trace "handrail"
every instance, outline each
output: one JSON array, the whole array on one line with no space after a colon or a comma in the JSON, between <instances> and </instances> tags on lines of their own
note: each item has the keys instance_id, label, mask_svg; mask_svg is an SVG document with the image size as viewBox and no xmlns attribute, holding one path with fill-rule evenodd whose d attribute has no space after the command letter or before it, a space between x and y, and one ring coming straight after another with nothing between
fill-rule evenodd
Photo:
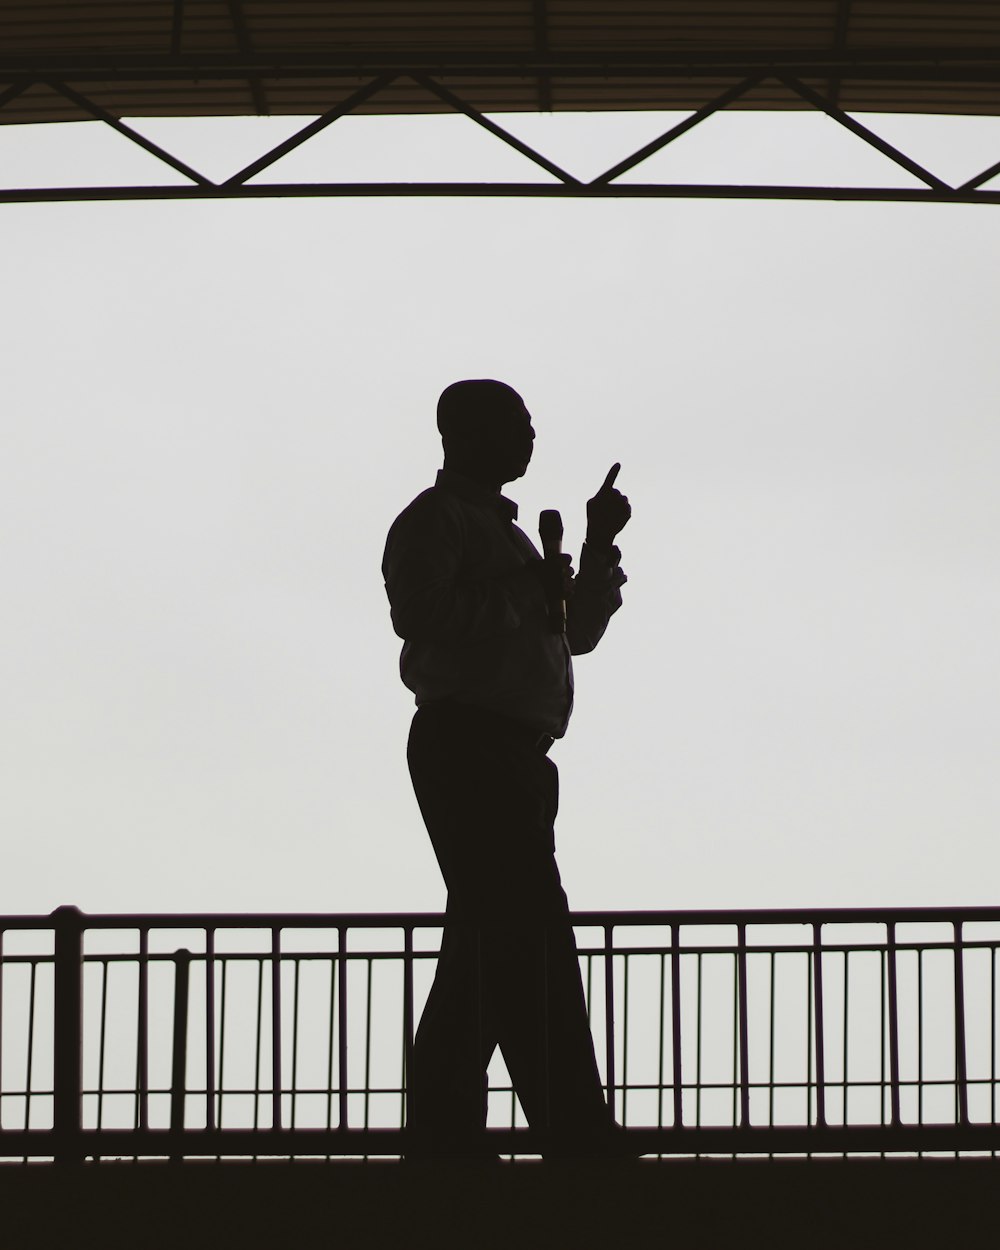
<instances>
[{"instance_id":1,"label":"handrail","mask_svg":"<svg viewBox=\"0 0 1000 1250\"><path fill-rule=\"evenodd\" d=\"M8 1055L0 1054L0 1156L51 1157L68 1162L111 1155L398 1155L406 1152L405 1099L414 1030L437 952L414 941L418 931L441 929L439 913L191 913L89 915L65 906L48 916L0 916L0 1006ZM595 1040L610 1101L626 1129L630 1149L658 1154L991 1151L1000 1150L1000 994L1000 906L728 910L588 911L573 913ZM496 1149L527 1155L546 1149L546 1136L525 1128L509 1084L501 1074L492 1084L490 1141ZM297 949L292 934L306 928L318 934L307 949ZM168 934L185 930L187 947L173 950ZM876 935L836 930L860 924L882 930ZM103 933L99 950L87 938Z\"/></svg>"},{"instance_id":2,"label":"handrail","mask_svg":"<svg viewBox=\"0 0 1000 1250\"><path fill-rule=\"evenodd\" d=\"M738 909L578 910L571 914L576 927L602 927L606 925L719 925L887 923L935 923L1000 921L1000 906L978 905L949 906L839 907ZM75 907L70 908L84 919L86 928L119 929L164 929L217 927L240 928L326 928L344 925L350 928L441 927L445 913L433 912L352 913L348 912L264 912L88 913ZM64 909L60 908L52 913L0 915L0 930L17 929L43 930L52 927L52 917Z\"/></svg>"}]
</instances>

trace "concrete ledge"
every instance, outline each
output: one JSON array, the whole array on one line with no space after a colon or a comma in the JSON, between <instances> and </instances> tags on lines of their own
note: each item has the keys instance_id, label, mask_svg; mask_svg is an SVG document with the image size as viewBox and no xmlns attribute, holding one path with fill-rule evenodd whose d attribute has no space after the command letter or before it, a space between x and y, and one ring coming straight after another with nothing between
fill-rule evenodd
<instances>
[{"instance_id":1,"label":"concrete ledge","mask_svg":"<svg viewBox=\"0 0 1000 1250\"><path fill-rule=\"evenodd\" d=\"M794 1250L877 1250L896 1248L994 1245L1000 1209L1000 1162L991 1159L849 1160L646 1160L628 1165L597 1162L407 1165L396 1162L114 1162L76 1166L0 1164L0 1242L6 1250L64 1250L76 1246L106 1250L282 1249L416 1247L422 1250L577 1249L644 1246Z\"/></svg>"}]
</instances>

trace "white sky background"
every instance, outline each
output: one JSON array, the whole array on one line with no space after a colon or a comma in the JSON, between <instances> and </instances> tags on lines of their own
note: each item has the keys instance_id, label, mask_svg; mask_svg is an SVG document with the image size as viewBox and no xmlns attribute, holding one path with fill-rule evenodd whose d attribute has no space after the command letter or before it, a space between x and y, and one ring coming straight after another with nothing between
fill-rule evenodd
<instances>
[{"instance_id":1,"label":"white sky background","mask_svg":"<svg viewBox=\"0 0 1000 1250\"><path fill-rule=\"evenodd\" d=\"M996 572L1000 519L998 208L705 201L567 203L398 199L2 206L0 337L4 351L0 517L5 608L0 629L0 823L5 841L0 912L43 912L70 901L88 910L438 910L445 893L410 790L403 754L411 701L401 684L379 568L386 528L441 462L433 412L439 390L458 377L495 376L520 389L539 432L529 476L509 489L531 534L541 507L561 508L574 550L582 538L584 503L615 459L635 514L624 535L625 605L596 653L577 662L577 709L568 738L554 749L564 788L556 844L571 903L580 909L994 903L1000 866L1000 595ZM635 173L634 179L824 181L910 185L913 180L819 116L716 118ZM345 120L266 177L532 177L520 160L462 119ZM0 176L6 184L173 178L119 137L82 125L0 131ZM662 117L514 118L510 125L581 175L593 175L667 126ZM878 127L944 176L964 180L1000 157L998 120L882 118ZM289 120L141 124L213 177L228 174L295 127Z\"/></svg>"}]
</instances>

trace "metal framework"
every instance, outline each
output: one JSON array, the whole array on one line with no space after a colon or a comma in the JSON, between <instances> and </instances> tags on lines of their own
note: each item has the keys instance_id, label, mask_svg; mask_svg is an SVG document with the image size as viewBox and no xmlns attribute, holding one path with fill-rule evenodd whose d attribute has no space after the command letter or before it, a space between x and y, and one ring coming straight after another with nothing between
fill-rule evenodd
<instances>
[{"instance_id":1,"label":"metal framework","mask_svg":"<svg viewBox=\"0 0 1000 1250\"><path fill-rule=\"evenodd\" d=\"M57 1158L398 1155L406 1151L405 1093L414 1029L432 975L443 917L436 915L86 915L63 907L50 916L0 917L0 1157ZM958 1151L995 1153L1000 1146L1000 1072L998 1068L1000 908L706 912L595 912L574 914L591 1025L608 1097L633 1149L650 1154L755 1154ZM505 1071L491 1072L489 1139L497 1150L529 1155L545 1147L545 1131L525 1128Z\"/></svg>"},{"instance_id":2,"label":"metal framework","mask_svg":"<svg viewBox=\"0 0 1000 1250\"><path fill-rule=\"evenodd\" d=\"M43 6L0 0L0 125L87 119L114 128L183 179L161 185L49 186L0 188L1 202L113 199L242 199L285 196L509 196L563 198L665 198L686 197L904 201L936 203L1000 203L1000 191L987 187L1000 173L1000 160L955 186L877 135L857 115L871 112L1000 115L1000 8L989 0L739 0L635 0L628 6L597 0L407 0L405 7L382 0L304 0L293 6L270 0L126 0L113 5L70 0ZM916 179L911 187L661 183L622 181L649 157L722 111L806 110L824 114ZM278 160L348 114L462 114L535 163L538 182L285 182L260 180ZM589 181L581 179L517 137L496 118L515 111L640 110L687 112L685 119ZM319 115L296 134L224 181L216 182L138 132L123 117L242 115Z\"/></svg>"},{"instance_id":3,"label":"metal framework","mask_svg":"<svg viewBox=\"0 0 1000 1250\"><path fill-rule=\"evenodd\" d=\"M1000 174L1000 159L960 185L952 185L901 151L793 73L782 69L752 74L737 81L653 140L588 181L580 180L425 72L409 71L405 76L456 114L462 114L535 164L549 180L533 182L304 182L256 181L269 167L337 121L353 113L398 82L402 73L378 74L291 136L225 180L217 183L106 110L71 83L51 78L44 84L78 108L80 117L94 120L115 130L188 181L179 184L0 188L0 203L97 200L188 200L326 197L419 196L627 199L686 198L879 201L1000 204L1000 190L991 190L985 185ZM920 181L915 187L837 186L621 182L622 176L714 115L731 108L768 79L776 81L805 106L828 117ZM21 78L0 94L0 111L33 84L30 78Z\"/></svg>"}]
</instances>

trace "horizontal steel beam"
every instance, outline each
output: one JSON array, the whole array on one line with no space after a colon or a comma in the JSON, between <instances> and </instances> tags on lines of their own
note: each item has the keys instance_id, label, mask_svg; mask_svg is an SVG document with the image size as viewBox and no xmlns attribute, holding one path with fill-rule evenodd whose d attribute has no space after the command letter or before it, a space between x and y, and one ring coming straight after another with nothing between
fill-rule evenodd
<instances>
[{"instance_id":1,"label":"horizontal steel beam","mask_svg":"<svg viewBox=\"0 0 1000 1250\"><path fill-rule=\"evenodd\" d=\"M161 200L182 201L323 197L344 198L399 197L562 199L695 199L878 202L940 204L1000 204L1000 191L963 189L704 184L685 184L418 182L346 183L290 183L153 186L14 188L0 189L0 203Z\"/></svg>"},{"instance_id":2,"label":"horizontal steel beam","mask_svg":"<svg viewBox=\"0 0 1000 1250\"><path fill-rule=\"evenodd\" d=\"M785 908L759 909L593 910L571 912L572 923L579 927L674 925L875 924L936 924L1000 922L1000 906L960 905L952 906ZM278 913L264 912L90 913L72 907L72 916L82 929L166 929L233 928L248 929L442 927L445 919L444 913L430 912L353 913L305 912ZM50 930L56 920L67 911L62 907L52 914L0 915L0 929Z\"/></svg>"},{"instance_id":3,"label":"horizontal steel beam","mask_svg":"<svg viewBox=\"0 0 1000 1250\"><path fill-rule=\"evenodd\" d=\"M275 50L261 53L116 54L21 55L0 52L0 80L57 76L79 81L117 81L323 77L349 78L412 73L453 76L526 79L542 74L572 78L638 77L743 77L776 69L800 76L926 81L997 82L1000 77L1000 50L920 48L883 50L737 48L730 51L620 51L603 47L600 52L538 52L474 53L424 48L416 57L412 48L370 50L352 55L337 47L316 48L307 52Z\"/></svg>"},{"instance_id":4,"label":"horizontal steel beam","mask_svg":"<svg viewBox=\"0 0 1000 1250\"><path fill-rule=\"evenodd\" d=\"M787 1127L783 1126L737 1127L627 1128L622 1131L620 1150L638 1154L773 1154L986 1151L1000 1150L1000 1124L935 1124L892 1126L888 1125ZM408 1142L406 1129L85 1129L73 1136L71 1153L78 1158L112 1155L136 1155L152 1157L257 1156L293 1155L380 1156L405 1154ZM71 1144L50 1130L0 1130L0 1157L46 1157ZM529 1129L489 1129L484 1136L490 1151L528 1155L542 1152L556 1139ZM470 1146L483 1144L482 1136L468 1139Z\"/></svg>"}]
</instances>

